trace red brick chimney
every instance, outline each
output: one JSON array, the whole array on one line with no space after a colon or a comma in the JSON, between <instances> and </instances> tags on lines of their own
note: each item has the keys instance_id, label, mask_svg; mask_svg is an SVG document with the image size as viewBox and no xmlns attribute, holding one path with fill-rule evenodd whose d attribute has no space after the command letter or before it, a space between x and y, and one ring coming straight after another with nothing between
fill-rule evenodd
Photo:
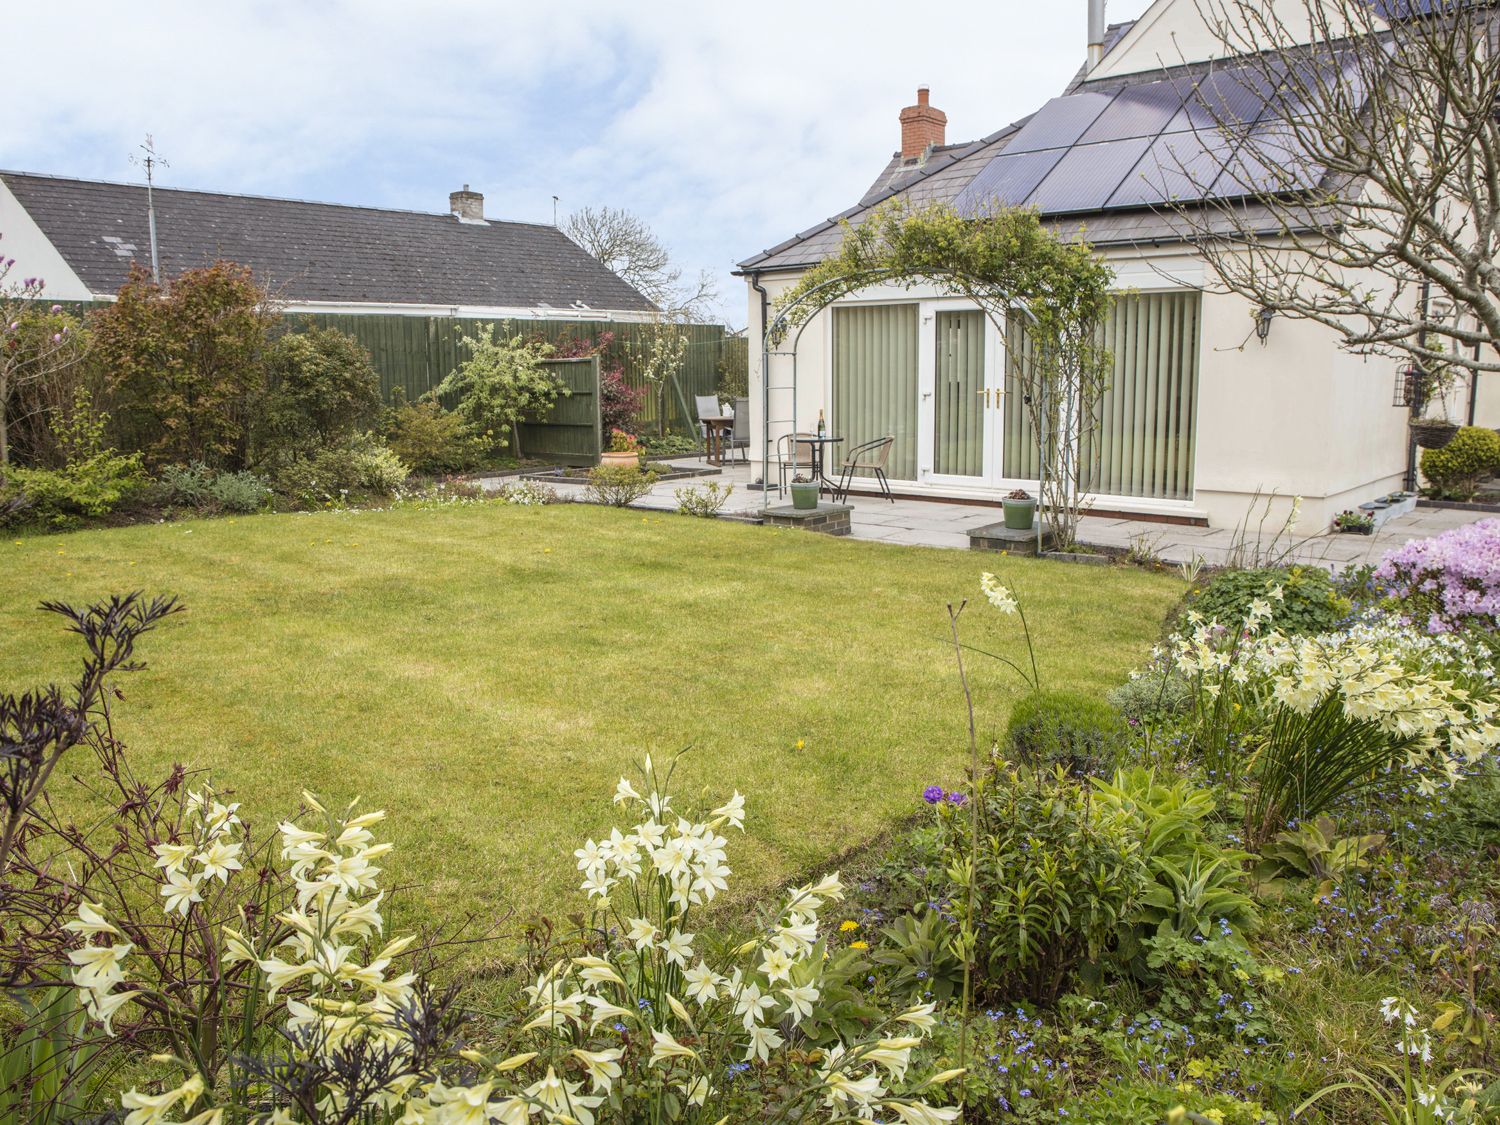
<instances>
[{"instance_id":1,"label":"red brick chimney","mask_svg":"<svg viewBox=\"0 0 1500 1125\"><path fill-rule=\"evenodd\" d=\"M922 157L930 147L943 145L945 141L946 114L929 105L929 88L925 85L917 87L917 104L901 109L900 117L902 135L901 158L907 160Z\"/></svg>"}]
</instances>

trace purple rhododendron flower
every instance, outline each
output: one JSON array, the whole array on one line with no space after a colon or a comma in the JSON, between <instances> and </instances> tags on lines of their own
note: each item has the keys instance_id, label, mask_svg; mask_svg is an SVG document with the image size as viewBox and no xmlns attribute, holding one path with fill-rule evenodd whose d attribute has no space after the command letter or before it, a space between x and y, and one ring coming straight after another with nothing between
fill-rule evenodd
<instances>
[{"instance_id":1,"label":"purple rhododendron flower","mask_svg":"<svg viewBox=\"0 0 1500 1125\"><path fill-rule=\"evenodd\" d=\"M922 793L923 798L927 803L935 805L943 800L945 796L944 790L939 786L934 785L926 788Z\"/></svg>"},{"instance_id":2,"label":"purple rhododendron flower","mask_svg":"<svg viewBox=\"0 0 1500 1125\"><path fill-rule=\"evenodd\" d=\"M1399 597L1419 603L1428 609L1424 626L1431 634L1451 633L1471 624L1490 629L1500 626L1500 519L1486 519L1425 539L1411 541L1384 556L1374 576Z\"/></svg>"}]
</instances>

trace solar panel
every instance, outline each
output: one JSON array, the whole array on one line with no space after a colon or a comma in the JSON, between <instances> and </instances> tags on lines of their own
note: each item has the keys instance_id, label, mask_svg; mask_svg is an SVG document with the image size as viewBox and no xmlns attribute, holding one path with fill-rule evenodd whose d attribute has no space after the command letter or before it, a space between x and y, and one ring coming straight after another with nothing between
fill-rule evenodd
<instances>
[{"instance_id":1,"label":"solar panel","mask_svg":"<svg viewBox=\"0 0 1500 1125\"><path fill-rule=\"evenodd\" d=\"M1057 148L1042 151L1000 155L983 168L959 195L955 205L961 213L972 215L981 213L990 206L1015 206L1022 205L1068 150Z\"/></svg>"},{"instance_id":2,"label":"solar panel","mask_svg":"<svg viewBox=\"0 0 1500 1125\"><path fill-rule=\"evenodd\" d=\"M1088 92L1052 99L1025 125L1007 146L1006 151L1012 153L1035 151L1051 148L1065 148L1075 143L1115 98L1115 91L1106 93Z\"/></svg>"},{"instance_id":3,"label":"solar panel","mask_svg":"<svg viewBox=\"0 0 1500 1125\"><path fill-rule=\"evenodd\" d=\"M1285 121L1275 121L1252 130L1210 189L1212 195L1221 198L1262 193L1280 193L1304 191L1317 187L1327 170L1325 165L1311 157L1297 138L1293 126Z\"/></svg>"},{"instance_id":4,"label":"solar panel","mask_svg":"<svg viewBox=\"0 0 1500 1125\"><path fill-rule=\"evenodd\" d=\"M1123 89L1080 138L1079 144L1138 137L1154 137L1162 131L1182 107L1182 95L1170 82L1152 82Z\"/></svg>"},{"instance_id":5,"label":"solar panel","mask_svg":"<svg viewBox=\"0 0 1500 1125\"><path fill-rule=\"evenodd\" d=\"M1164 134L1155 140L1106 204L1110 208L1149 206L1183 200L1199 199L1206 196L1230 160L1239 143L1214 130Z\"/></svg>"},{"instance_id":6,"label":"solar panel","mask_svg":"<svg viewBox=\"0 0 1500 1125\"><path fill-rule=\"evenodd\" d=\"M1188 86L1183 80L1167 80L1167 84L1174 85L1180 94L1180 110L1166 126L1163 132L1180 132L1253 125L1264 113L1267 98L1273 88L1262 75L1243 68L1211 72Z\"/></svg>"},{"instance_id":7,"label":"solar panel","mask_svg":"<svg viewBox=\"0 0 1500 1125\"><path fill-rule=\"evenodd\" d=\"M1141 137L1077 146L1068 151L1027 202L1046 213L1101 210L1152 143L1153 138Z\"/></svg>"}]
</instances>

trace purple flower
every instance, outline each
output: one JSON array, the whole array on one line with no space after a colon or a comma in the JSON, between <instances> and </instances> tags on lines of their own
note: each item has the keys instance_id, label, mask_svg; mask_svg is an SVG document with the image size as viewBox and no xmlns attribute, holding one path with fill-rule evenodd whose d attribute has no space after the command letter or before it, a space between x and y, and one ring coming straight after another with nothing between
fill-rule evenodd
<instances>
[{"instance_id":1,"label":"purple flower","mask_svg":"<svg viewBox=\"0 0 1500 1125\"><path fill-rule=\"evenodd\" d=\"M1384 556L1374 576L1401 599L1422 595L1423 604L1434 606L1424 623L1429 634L1450 633L1471 624L1490 629L1500 623L1500 520L1486 519L1450 530L1432 538L1411 541Z\"/></svg>"},{"instance_id":2,"label":"purple flower","mask_svg":"<svg viewBox=\"0 0 1500 1125\"><path fill-rule=\"evenodd\" d=\"M50 309L50 313L56 314L62 312L62 306L59 304L53 304Z\"/></svg>"},{"instance_id":3,"label":"purple flower","mask_svg":"<svg viewBox=\"0 0 1500 1125\"><path fill-rule=\"evenodd\" d=\"M926 788L922 793L923 800L930 804L934 805L939 803L944 800L945 794L944 790L939 786L934 785Z\"/></svg>"},{"instance_id":4,"label":"purple flower","mask_svg":"<svg viewBox=\"0 0 1500 1125\"><path fill-rule=\"evenodd\" d=\"M946 800L951 804L955 806L961 806L966 802L967 798L966 794L954 791L947 794Z\"/></svg>"}]
</instances>

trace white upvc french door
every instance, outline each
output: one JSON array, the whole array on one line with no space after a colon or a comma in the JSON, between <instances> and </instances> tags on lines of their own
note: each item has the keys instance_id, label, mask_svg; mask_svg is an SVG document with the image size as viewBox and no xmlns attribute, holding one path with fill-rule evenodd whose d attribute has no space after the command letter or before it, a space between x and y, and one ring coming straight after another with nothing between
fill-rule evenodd
<instances>
[{"instance_id":1,"label":"white upvc french door","mask_svg":"<svg viewBox=\"0 0 1500 1125\"><path fill-rule=\"evenodd\" d=\"M918 415L918 478L921 482L950 487L994 487L1001 479L1004 394L1004 338L980 308L945 301L921 303L919 312Z\"/></svg>"}]
</instances>

